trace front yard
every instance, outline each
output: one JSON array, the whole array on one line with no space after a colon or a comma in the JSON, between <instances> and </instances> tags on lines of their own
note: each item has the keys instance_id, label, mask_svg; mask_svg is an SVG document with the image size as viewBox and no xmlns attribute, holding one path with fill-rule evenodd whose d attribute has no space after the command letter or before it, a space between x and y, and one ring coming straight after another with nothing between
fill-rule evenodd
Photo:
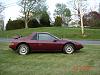
<instances>
[{"instance_id":1,"label":"front yard","mask_svg":"<svg viewBox=\"0 0 100 75\"><path fill-rule=\"evenodd\" d=\"M100 45L85 45L85 48L81 49L82 50L78 52L70 55L61 53L32 53L28 55L23 56L21 55L16 54L15 52L8 48L8 43L0 43L0 75L99 75L100 73Z\"/></svg>"},{"instance_id":2,"label":"front yard","mask_svg":"<svg viewBox=\"0 0 100 75\"><path fill-rule=\"evenodd\" d=\"M0 31L0 38L11 38L17 35L18 34L23 35L21 36L26 36L32 34L32 32L48 32L55 35L56 36L60 38L65 38L72 39L77 40L75 39L80 40L100 40L100 32L99 34L100 30L100 29L89 29L85 28L85 34L84 38L81 34L81 29L79 28L74 28L60 27L42 27L38 28L34 28L22 29L13 30L5 31Z\"/></svg>"}]
</instances>

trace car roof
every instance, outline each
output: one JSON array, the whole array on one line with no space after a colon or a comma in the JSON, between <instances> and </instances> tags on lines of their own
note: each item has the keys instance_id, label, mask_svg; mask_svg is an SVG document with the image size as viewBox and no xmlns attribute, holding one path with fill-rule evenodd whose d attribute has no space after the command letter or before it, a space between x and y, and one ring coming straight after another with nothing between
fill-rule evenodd
<instances>
[{"instance_id":1,"label":"car roof","mask_svg":"<svg viewBox=\"0 0 100 75\"><path fill-rule=\"evenodd\" d=\"M49 32L34 32L31 34L43 33L49 34L47 33Z\"/></svg>"}]
</instances>

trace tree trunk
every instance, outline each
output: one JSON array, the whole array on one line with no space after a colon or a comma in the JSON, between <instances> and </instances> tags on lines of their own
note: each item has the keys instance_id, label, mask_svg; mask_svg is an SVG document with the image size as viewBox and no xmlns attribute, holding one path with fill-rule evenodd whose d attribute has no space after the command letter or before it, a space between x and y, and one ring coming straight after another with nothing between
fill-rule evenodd
<instances>
[{"instance_id":1,"label":"tree trunk","mask_svg":"<svg viewBox=\"0 0 100 75\"><path fill-rule=\"evenodd\" d=\"M83 14L81 8L80 10L80 17L81 25L81 29L82 35L84 35L84 31L83 20Z\"/></svg>"},{"instance_id":2,"label":"tree trunk","mask_svg":"<svg viewBox=\"0 0 100 75\"><path fill-rule=\"evenodd\" d=\"M25 28L28 28L28 22L27 17L27 13L25 11L25 20L24 18L25 22Z\"/></svg>"},{"instance_id":3,"label":"tree trunk","mask_svg":"<svg viewBox=\"0 0 100 75\"><path fill-rule=\"evenodd\" d=\"M80 20L81 24L80 22L81 28L81 32L84 37L84 32L83 19L83 14L82 9L81 2L82 1L78 0L78 10L80 11L78 11L80 18Z\"/></svg>"},{"instance_id":4,"label":"tree trunk","mask_svg":"<svg viewBox=\"0 0 100 75\"><path fill-rule=\"evenodd\" d=\"M26 19L25 22L25 28L28 28L28 23Z\"/></svg>"}]
</instances>

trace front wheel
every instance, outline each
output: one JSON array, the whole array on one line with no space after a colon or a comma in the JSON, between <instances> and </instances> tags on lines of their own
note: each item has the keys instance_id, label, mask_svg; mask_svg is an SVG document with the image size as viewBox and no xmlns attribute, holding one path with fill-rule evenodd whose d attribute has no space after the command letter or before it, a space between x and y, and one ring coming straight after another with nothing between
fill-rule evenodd
<instances>
[{"instance_id":1,"label":"front wheel","mask_svg":"<svg viewBox=\"0 0 100 75\"><path fill-rule=\"evenodd\" d=\"M26 44L22 44L18 46L17 52L21 55L25 55L29 53L29 48Z\"/></svg>"},{"instance_id":2,"label":"front wheel","mask_svg":"<svg viewBox=\"0 0 100 75\"><path fill-rule=\"evenodd\" d=\"M71 44L66 44L63 49L64 53L67 54L72 54L74 51L74 46Z\"/></svg>"}]
</instances>

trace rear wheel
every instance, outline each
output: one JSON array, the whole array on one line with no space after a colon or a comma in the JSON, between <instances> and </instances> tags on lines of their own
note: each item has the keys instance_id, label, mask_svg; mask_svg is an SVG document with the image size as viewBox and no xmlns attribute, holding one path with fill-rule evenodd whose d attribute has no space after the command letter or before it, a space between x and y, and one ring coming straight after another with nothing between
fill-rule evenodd
<instances>
[{"instance_id":1,"label":"rear wheel","mask_svg":"<svg viewBox=\"0 0 100 75\"><path fill-rule=\"evenodd\" d=\"M21 55L25 55L29 53L29 49L28 45L24 44L20 44L18 47L17 52Z\"/></svg>"},{"instance_id":2,"label":"rear wheel","mask_svg":"<svg viewBox=\"0 0 100 75\"><path fill-rule=\"evenodd\" d=\"M72 54L74 51L75 50L73 44L66 44L63 49L64 53L67 54Z\"/></svg>"}]
</instances>

